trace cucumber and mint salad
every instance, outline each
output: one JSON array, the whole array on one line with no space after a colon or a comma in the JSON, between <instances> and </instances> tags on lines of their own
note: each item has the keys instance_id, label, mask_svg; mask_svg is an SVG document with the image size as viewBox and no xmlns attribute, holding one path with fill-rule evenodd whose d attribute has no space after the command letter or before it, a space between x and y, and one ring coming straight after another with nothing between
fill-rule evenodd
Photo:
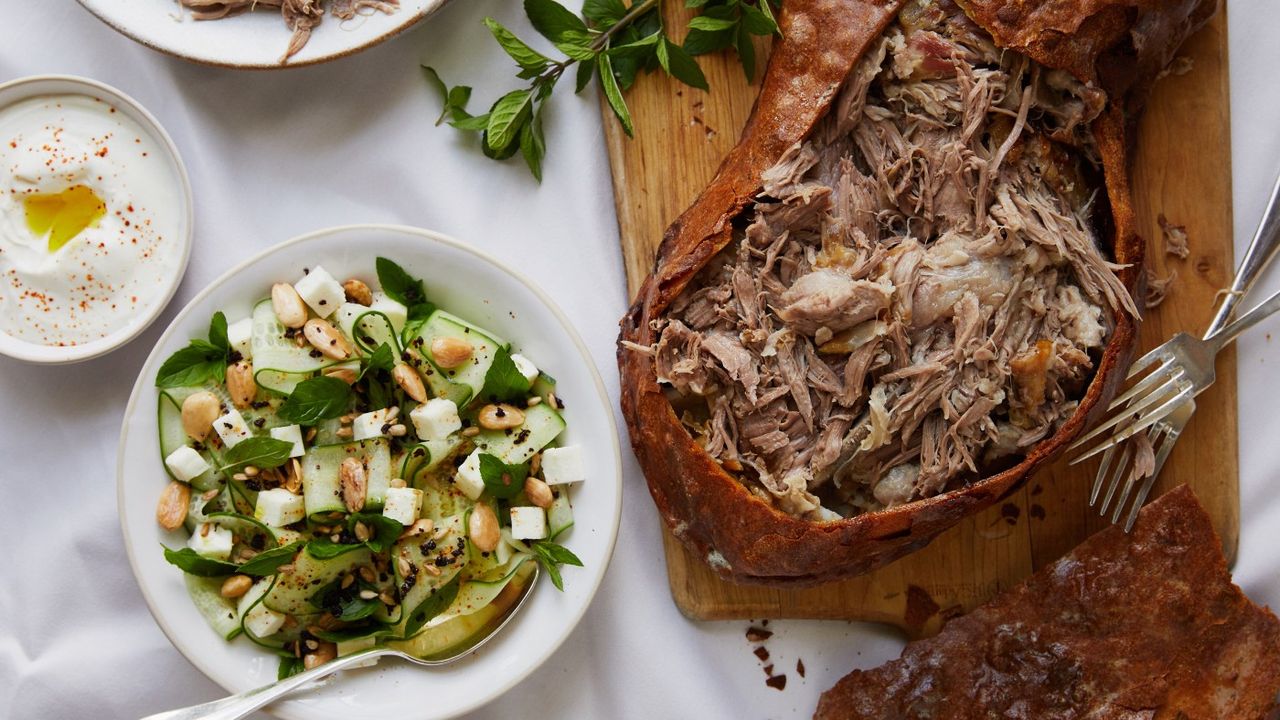
<instances>
[{"instance_id":1,"label":"cucumber and mint salad","mask_svg":"<svg viewBox=\"0 0 1280 720\"><path fill-rule=\"evenodd\" d=\"M573 523L569 487L585 479L581 448L556 443L567 423L553 379L496 334L429 303L423 284L390 259L376 258L377 291L358 277L340 282L321 267L311 267L295 283L276 283L248 316L229 323L221 311L212 316L207 338L196 338L165 361L157 374L160 451L171 481L160 494L156 520L166 530L188 534L187 542L163 547L165 558L183 571L190 597L212 628L228 640L240 635L280 655L280 677L383 643L426 658L465 646L482 636L519 596L538 564L562 590L561 566L582 564L560 541Z\"/></svg>"}]
</instances>

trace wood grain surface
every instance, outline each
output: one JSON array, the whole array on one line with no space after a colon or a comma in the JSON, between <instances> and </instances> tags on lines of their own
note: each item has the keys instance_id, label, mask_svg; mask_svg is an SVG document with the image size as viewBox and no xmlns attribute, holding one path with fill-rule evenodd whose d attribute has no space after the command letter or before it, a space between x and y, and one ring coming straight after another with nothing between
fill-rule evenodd
<instances>
[{"instance_id":1,"label":"wood grain surface","mask_svg":"<svg viewBox=\"0 0 1280 720\"><path fill-rule=\"evenodd\" d=\"M1086 504L1097 463L1071 467L1061 461L1037 473L1010 500L959 524L923 550L866 576L805 590L778 590L723 582L668 533L663 533L672 599L685 614L696 619L779 618L859 619L891 623L914 637L933 633L945 618L968 610L1063 554L1105 524ZM1217 290L1229 284L1233 269L1226 19L1224 11L1182 48L1190 69L1159 82L1140 127L1134 173L1135 207L1156 276L1177 273L1164 303L1147 312L1140 339L1142 348L1152 347L1179 330L1201 332L1210 320ZM628 139L606 107L602 105L628 284L633 294L649 271L664 229L694 200L735 142L751 110L756 92L733 56L719 55L700 59L712 89L707 94L658 75L643 76L626 97L635 119L636 137ZM1162 473L1152 497L1183 482L1191 486L1213 519L1229 558L1234 558L1238 529L1236 366L1233 350L1219 356L1217 384L1198 398L1198 411ZM1165 254L1158 218L1162 213L1170 223L1185 226L1192 255L1184 260ZM667 2L668 28L684 27L687 10ZM767 57L767 43L760 43L760 58Z\"/></svg>"}]
</instances>

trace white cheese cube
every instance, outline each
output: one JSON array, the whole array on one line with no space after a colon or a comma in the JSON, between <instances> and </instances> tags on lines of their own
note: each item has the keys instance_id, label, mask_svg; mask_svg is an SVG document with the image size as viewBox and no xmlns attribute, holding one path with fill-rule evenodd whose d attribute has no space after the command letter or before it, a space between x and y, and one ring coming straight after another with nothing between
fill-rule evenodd
<instances>
[{"instance_id":1,"label":"white cheese cube","mask_svg":"<svg viewBox=\"0 0 1280 720\"><path fill-rule=\"evenodd\" d=\"M473 500L478 499L484 490L484 483L480 473L479 458L481 452L478 448L472 452L458 469L453 481L467 497Z\"/></svg>"},{"instance_id":2,"label":"white cheese cube","mask_svg":"<svg viewBox=\"0 0 1280 720\"><path fill-rule=\"evenodd\" d=\"M510 525L513 538L524 540L536 540L546 538L548 530L545 511L541 508L532 506L519 506L510 508Z\"/></svg>"},{"instance_id":3,"label":"white cheese cube","mask_svg":"<svg viewBox=\"0 0 1280 720\"><path fill-rule=\"evenodd\" d=\"M355 340L355 322L362 315L370 311L370 308L364 306L356 303L345 302L337 309L337 323L340 330L351 340Z\"/></svg>"},{"instance_id":4,"label":"white cheese cube","mask_svg":"<svg viewBox=\"0 0 1280 720\"><path fill-rule=\"evenodd\" d=\"M232 408L225 414L216 419L213 424L215 430L227 448L233 447L240 442L252 436L247 424L241 415L236 409Z\"/></svg>"},{"instance_id":5,"label":"white cheese cube","mask_svg":"<svg viewBox=\"0 0 1280 720\"><path fill-rule=\"evenodd\" d=\"M263 491L258 494L254 515L255 519L269 526L276 527L283 527L297 522L305 518L305 508L303 496L292 493L283 488L276 488Z\"/></svg>"},{"instance_id":6,"label":"white cheese cube","mask_svg":"<svg viewBox=\"0 0 1280 720\"><path fill-rule=\"evenodd\" d=\"M375 646L377 642L377 638L373 636L368 636L346 640L339 640L336 644L337 657L343 657L367 650ZM379 659L375 657L368 660L358 662L354 664L346 666L348 669L370 667L375 666Z\"/></svg>"},{"instance_id":7,"label":"white cheese cube","mask_svg":"<svg viewBox=\"0 0 1280 720\"><path fill-rule=\"evenodd\" d=\"M244 628L255 637L262 638L275 634L283 627L285 620L285 615L274 611L260 603L248 611L244 618Z\"/></svg>"},{"instance_id":8,"label":"white cheese cube","mask_svg":"<svg viewBox=\"0 0 1280 720\"><path fill-rule=\"evenodd\" d=\"M296 424L287 426L269 429L269 433L272 438L292 443L293 447L290 453L289 457L302 457L305 453L305 448L302 433L299 425Z\"/></svg>"},{"instance_id":9,"label":"white cheese cube","mask_svg":"<svg viewBox=\"0 0 1280 720\"><path fill-rule=\"evenodd\" d=\"M419 439L425 441L446 439L449 435L460 430L462 426L457 405L451 400L440 398L433 398L415 408L410 413L410 418L414 426Z\"/></svg>"},{"instance_id":10,"label":"white cheese cube","mask_svg":"<svg viewBox=\"0 0 1280 720\"><path fill-rule=\"evenodd\" d=\"M524 356L517 353L513 353L510 358L518 371L531 384L536 380L539 374L539 370L534 363Z\"/></svg>"},{"instance_id":11,"label":"white cheese cube","mask_svg":"<svg viewBox=\"0 0 1280 720\"><path fill-rule=\"evenodd\" d=\"M325 318L333 314L345 300L345 293L341 285L323 267L315 266L305 276L293 285L295 289L306 304L321 318Z\"/></svg>"},{"instance_id":12,"label":"white cheese cube","mask_svg":"<svg viewBox=\"0 0 1280 720\"><path fill-rule=\"evenodd\" d=\"M549 448L542 452L541 463L543 479L550 485L566 484L585 480L585 471L580 446L566 446L565 447Z\"/></svg>"},{"instance_id":13,"label":"white cheese cube","mask_svg":"<svg viewBox=\"0 0 1280 720\"><path fill-rule=\"evenodd\" d=\"M407 320L408 309L402 304L381 292L372 292L373 302L366 310L381 312L388 318L397 333L402 331Z\"/></svg>"},{"instance_id":14,"label":"white cheese cube","mask_svg":"<svg viewBox=\"0 0 1280 720\"><path fill-rule=\"evenodd\" d=\"M197 526L188 542L188 546L201 556L224 561L229 559L233 545L233 535L231 531L213 523L204 523Z\"/></svg>"},{"instance_id":15,"label":"white cheese cube","mask_svg":"<svg viewBox=\"0 0 1280 720\"><path fill-rule=\"evenodd\" d=\"M198 452L189 446L183 446L168 455L164 461L166 466L176 479L184 482L188 482L206 472L210 466Z\"/></svg>"},{"instance_id":16,"label":"white cheese cube","mask_svg":"<svg viewBox=\"0 0 1280 720\"><path fill-rule=\"evenodd\" d=\"M413 488L401 488L391 487L386 492L383 515L394 520L405 526L411 526L418 518L423 499L423 491Z\"/></svg>"},{"instance_id":17,"label":"white cheese cube","mask_svg":"<svg viewBox=\"0 0 1280 720\"><path fill-rule=\"evenodd\" d=\"M247 317L233 323L229 324L227 330L228 341L231 349L237 352L245 359L250 359L252 355L252 319Z\"/></svg>"},{"instance_id":18,"label":"white cheese cube","mask_svg":"<svg viewBox=\"0 0 1280 720\"><path fill-rule=\"evenodd\" d=\"M384 408L359 415L354 419L352 425L353 439L357 441L384 436L386 434L383 428L388 425L388 417L389 409Z\"/></svg>"}]
</instances>

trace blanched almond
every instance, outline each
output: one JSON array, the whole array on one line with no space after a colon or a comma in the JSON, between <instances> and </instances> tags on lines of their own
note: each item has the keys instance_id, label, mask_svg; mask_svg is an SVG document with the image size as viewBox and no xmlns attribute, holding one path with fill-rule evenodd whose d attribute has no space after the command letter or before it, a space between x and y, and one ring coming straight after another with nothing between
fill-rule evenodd
<instances>
[{"instance_id":1,"label":"blanched almond","mask_svg":"<svg viewBox=\"0 0 1280 720\"><path fill-rule=\"evenodd\" d=\"M272 307L279 322L287 328L298 328L303 326L308 316L306 305L294 287L287 283L278 283L272 286L271 295Z\"/></svg>"},{"instance_id":2,"label":"blanched almond","mask_svg":"<svg viewBox=\"0 0 1280 720\"><path fill-rule=\"evenodd\" d=\"M500 530L495 513L488 504L479 504L473 509L468 523L469 535L476 548L483 552L491 552L496 549L500 536Z\"/></svg>"},{"instance_id":3,"label":"blanched almond","mask_svg":"<svg viewBox=\"0 0 1280 720\"><path fill-rule=\"evenodd\" d=\"M318 642L315 650L309 653L304 656L304 669L310 670L333 660L336 656L336 644L329 642Z\"/></svg>"},{"instance_id":4,"label":"blanched almond","mask_svg":"<svg viewBox=\"0 0 1280 720\"><path fill-rule=\"evenodd\" d=\"M369 306L373 303L372 293L368 285L359 279L351 278L344 282L342 286L347 300L351 302L364 306Z\"/></svg>"},{"instance_id":5,"label":"blanched almond","mask_svg":"<svg viewBox=\"0 0 1280 720\"><path fill-rule=\"evenodd\" d=\"M332 324L325 320L318 318L313 318L305 321L303 329L307 341L317 350L330 359L339 360L346 360L350 355L350 348L346 340Z\"/></svg>"},{"instance_id":6,"label":"blanched almond","mask_svg":"<svg viewBox=\"0 0 1280 720\"><path fill-rule=\"evenodd\" d=\"M356 370L349 368L333 368L335 369L326 370L323 374L328 377L338 378L349 385L354 383L358 377Z\"/></svg>"},{"instance_id":7,"label":"blanched almond","mask_svg":"<svg viewBox=\"0 0 1280 720\"><path fill-rule=\"evenodd\" d=\"M213 422L221 415L221 404L217 396L208 391L201 391L188 396L183 402L181 409L181 417L183 429L188 436L197 441L203 441L211 431Z\"/></svg>"},{"instance_id":8,"label":"blanched almond","mask_svg":"<svg viewBox=\"0 0 1280 720\"><path fill-rule=\"evenodd\" d=\"M344 504L350 512L357 512L364 508L367 492L367 481L364 467L361 461L353 457L348 457L340 464L340 479L342 496Z\"/></svg>"},{"instance_id":9,"label":"blanched almond","mask_svg":"<svg viewBox=\"0 0 1280 720\"><path fill-rule=\"evenodd\" d=\"M537 478L531 476L526 478L524 486L525 493L531 502L536 506L545 509L550 507L554 499L552 491L547 483Z\"/></svg>"},{"instance_id":10,"label":"blanched almond","mask_svg":"<svg viewBox=\"0 0 1280 720\"><path fill-rule=\"evenodd\" d=\"M392 378L409 397L420 403L426 401L426 390L422 378L414 368L405 363L398 363L392 371Z\"/></svg>"},{"instance_id":11,"label":"blanched almond","mask_svg":"<svg viewBox=\"0 0 1280 720\"><path fill-rule=\"evenodd\" d=\"M523 411L509 404L490 404L481 408L477 417L479 425L485 429L502 430L518 427L524 423L525 415Z\"/></svg>"},{"instance_id":12,"label":"blanched almond","mask_svg":"<svg viewBox=\"0 0 1280 720\"><path fill-rule=\"evenodd\" d=\"M220 591L220 595L224 598L232 599L241 597L246 593L253 584L253 580L249 576L241 574L236 574L228 577L221 586Z\"/></svg>"},{"instance_id":13,"label":"blanched almond","mask_svg":"<svg viewBox=\"0 0 1280 720\"><path fill-rule=\"evenodd\" d=\"M254 378L253 367L249 360L241 360L227 367L226 374L226 385L233 404L238 408L248 408L253 402L257 393L257 386Z\"/></svg>"},{"instance_id":14,"label":"blanched almond","mask_svg":"<svg viewBox=\"0 0 1280 720\"><path fill-rule=\"evenodd\" d=\"M188 513L191 491L188 485L172 480L161 493L156 512L156 519L160 526L166 530L175 530L183 525Z\"/></svg>"},{"instance_id":15,"label":"blanched almond","mask_svg":"<svg viewBox=\"0 0 1280 720\"><path fill-rule=\"evenodd\" d=\"M474 348L469 342L457 338L447 337L436 337L432 342L430 348L432 358L436 365L444 369L452 369L460 366L471 358Z\"/></svg>"}]
</instances>

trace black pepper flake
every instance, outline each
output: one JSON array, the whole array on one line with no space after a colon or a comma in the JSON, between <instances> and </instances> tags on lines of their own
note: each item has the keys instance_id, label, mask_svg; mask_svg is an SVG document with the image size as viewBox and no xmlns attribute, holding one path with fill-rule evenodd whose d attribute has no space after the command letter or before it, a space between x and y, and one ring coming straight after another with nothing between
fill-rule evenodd
<instances>
[{"instance_id":1,"label":"black pepper flake","mask_svg":"<svg viewBox=\"0 0 1280 720\"><path fill-rule=\"evenodd\" d=\"M446 567L451 563L451 559L443 555L440 555L435 558L433 562L438 567Z\"/></svg>"},{"instance_id":2,"label":"black pepper flake","mask_svg":"<svg viewBox=\"0 0 1280 720\"><path fill-rule=\"evenodd\" d=\"M243 359L243 355L238 351L232 350L228 356L228 360L229 364L233 364L238 362Z\"/></svg>"},{"instance_id":3,"label":"black pepper flake","mask_svg":"<svg viewBox=\"0 0 1280 720\"><path fill-rule=\"evenodd\" d=\"M327 305L327 300L323 299L320 299L318 302L319 305Z\"/></svg>"},{"instance_id":4,"label":"black pepper flake","mask_svg":"<svg viewBox=\"0 0 1280 720\"><path fill-rule=\"evenodd\" d=\"M252 422L257 428L261 428L265 425L266 419L264 418L258 418Z\"/></svg>"},{"instance_id":5,"label":"black pepper flake","mask_svg":"<svg viewBox=\"0 0 1280 720\"><path fill-rule=\"evenodd\" d=\"M310 357L315 358L319 358L324 355L318 350L314 349L309 352Z\"/></svg>"}]
</instances>

